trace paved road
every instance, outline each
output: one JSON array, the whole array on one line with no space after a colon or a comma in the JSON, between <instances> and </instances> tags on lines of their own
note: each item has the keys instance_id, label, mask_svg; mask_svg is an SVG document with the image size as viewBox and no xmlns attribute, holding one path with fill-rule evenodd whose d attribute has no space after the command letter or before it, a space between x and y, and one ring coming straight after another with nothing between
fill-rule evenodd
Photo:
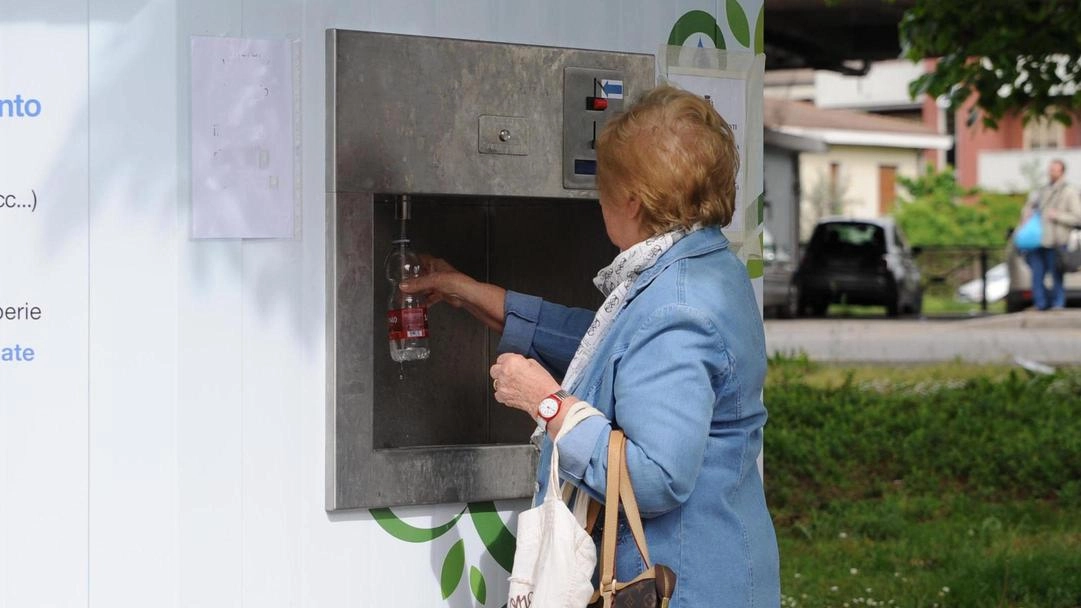
<instances>
[{"instance_id":1,"label":"paved road","mask_svg":"<svg viewBox=\"0 0 1081 608\"><path fill-rule=\"evenodd\" d=\"M767 347L771 355L805 352L812 360L833 362L906 363L961 360L980 363L1008 363L1020 358L1056 365L1081 365L1081 310L1026 312L968 319L825 319L766 320Z\"/></svg>"}]
</instances>

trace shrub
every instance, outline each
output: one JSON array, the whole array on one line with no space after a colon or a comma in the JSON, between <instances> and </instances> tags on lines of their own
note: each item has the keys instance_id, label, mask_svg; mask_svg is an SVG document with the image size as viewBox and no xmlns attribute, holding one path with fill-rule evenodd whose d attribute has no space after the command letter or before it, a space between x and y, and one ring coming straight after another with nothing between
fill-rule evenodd
<instances>
[{"instance_id":1,"label":"shrub","mask_svg":"<svg viewBox=\"0 0 1081 608\"><path fill-rule=\"evenodd\" d=\"M1012 372L1000 379L924 380L887 384L854 382L850 377L838 386L812 387L801 380L798 364L788 364L790 371L773 374L764 394L771 418L765 436L769 481L766 487L774 514L782 520L839 500L856 500L880 496L886 491L903 490L906 495L932 495L951 489L992 500L1033 498L1078 502L1081 493L1081 395L1073 389L1081 386L1081 381L1070 375L1028 377Z\"/></svg>"},{"instance_id":2,"label":"shrub","mask_svg":"<svg viewBox=\"0 0 1081 608\"><path fill-rule=\"evenodd\" d=\"M1060 608L1081 607L1081 442L1081 373L1071 372L1033 378L1004 368L984 368L956 363L925 367L833 368L799 358L773 358L765 396L771 419L766 430L766 489L777 528L781 555L782 606L789 608L855 608L863 606L906 606L916 608L982 608L986 606Z\"/></svg>"},{"instance_id":3,"label":"shrub","mask_svg":"<svg viewBox=\"0 0 1081 608\"><path fill-rule=\"evenodd\" d=\"M957 182L952 168L937 172L929 165L924 173L916 178L899 178L901 185L907 192L907 196L901 197L893 212L895 218L913 245L926 247L935 246L969 246L1000 247L1006 244L1008 231L1017 225L1024 196L986 193L964 189ZM963 202L974 197L975 201Z\"/></svg>"}]
</instances>

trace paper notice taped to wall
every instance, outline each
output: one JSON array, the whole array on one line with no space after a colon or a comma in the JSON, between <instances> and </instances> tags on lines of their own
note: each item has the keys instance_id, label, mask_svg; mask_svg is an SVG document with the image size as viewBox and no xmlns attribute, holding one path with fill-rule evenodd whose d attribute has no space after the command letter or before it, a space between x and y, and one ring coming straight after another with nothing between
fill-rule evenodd
<instances>
[{"instance_id":1,"label":"paper notice taped to wall","mask_svg":"<svg viewBox=\"0 0 1081 608\"><path fill-rule=\"evenodd\" d=\"M210 37L191 37L192 85L192 238L290 238L294 237L295 193L294 67L292 42L285 40L262 40Z\"/></svg>"}]
</instances>

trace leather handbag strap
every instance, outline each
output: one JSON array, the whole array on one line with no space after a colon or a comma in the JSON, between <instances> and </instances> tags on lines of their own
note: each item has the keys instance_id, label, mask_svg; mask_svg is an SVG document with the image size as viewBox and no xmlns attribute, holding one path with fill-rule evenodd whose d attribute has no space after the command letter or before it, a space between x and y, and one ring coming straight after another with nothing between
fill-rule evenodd
<instances>
[{"instance_id":1,"label":"leather handbag strap","mask_svg":"<svg viewBox=\"0 0 1081 608\"><path fill-rule=\"evenodd\" d=\"M623 457L623 464L620 468L620 497L625 513L626 518L637 546L647 569L652 568L652 564L636 499L626 463L624 450Z\"/></svg>"},{"instance_id":2,"label":"leather handbag strap","mask_svg":"<svg viewBox=\"0 0 1081 608\"><path fill-rule=\"evenodd\" d=\"M624 452L625 438L621 431L613 430L610 435L607 465L607 482L605 502L605 523L602 539L602 548L600 590L606 608L610 607L615 590L614 576L616 540L620 489L621 469L624 459Z\"/></svg>"},{"instance_id":3,"label":"leather handbag strap","mask_svg":"<svg viewBox=\"0 0 1081 608\"><path fill-rule=\"evenodd\" d=\"M619 587L614 579L619 506L622 501L626 518L638 549L642 556L647 572L653 569L637 503L626 462L626 438L621 430L612 430L609 441L606 497L605 504L605 523L602 540L600 591L606 608L610 606L615 593Z\"/></svg>"}]
</instances>

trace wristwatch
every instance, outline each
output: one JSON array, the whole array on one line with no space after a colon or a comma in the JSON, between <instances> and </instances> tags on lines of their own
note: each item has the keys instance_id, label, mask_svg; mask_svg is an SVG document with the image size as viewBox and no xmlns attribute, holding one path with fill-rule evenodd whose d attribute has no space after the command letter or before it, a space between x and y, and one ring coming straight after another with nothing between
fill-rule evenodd
<instances>
[{"instance_id":1,"label":"wristwatch","mask_svg":"<svg viewBox=\"0 0 1081 608\"><path fill-rule=\"evenodd\" d=\"M547 396L540 402L538 410L538 423L542 428L546 428L548 422L558 415L562 407L563 402L572 395L562 389L556 392Z\"/></svg>"}]
</instances>

